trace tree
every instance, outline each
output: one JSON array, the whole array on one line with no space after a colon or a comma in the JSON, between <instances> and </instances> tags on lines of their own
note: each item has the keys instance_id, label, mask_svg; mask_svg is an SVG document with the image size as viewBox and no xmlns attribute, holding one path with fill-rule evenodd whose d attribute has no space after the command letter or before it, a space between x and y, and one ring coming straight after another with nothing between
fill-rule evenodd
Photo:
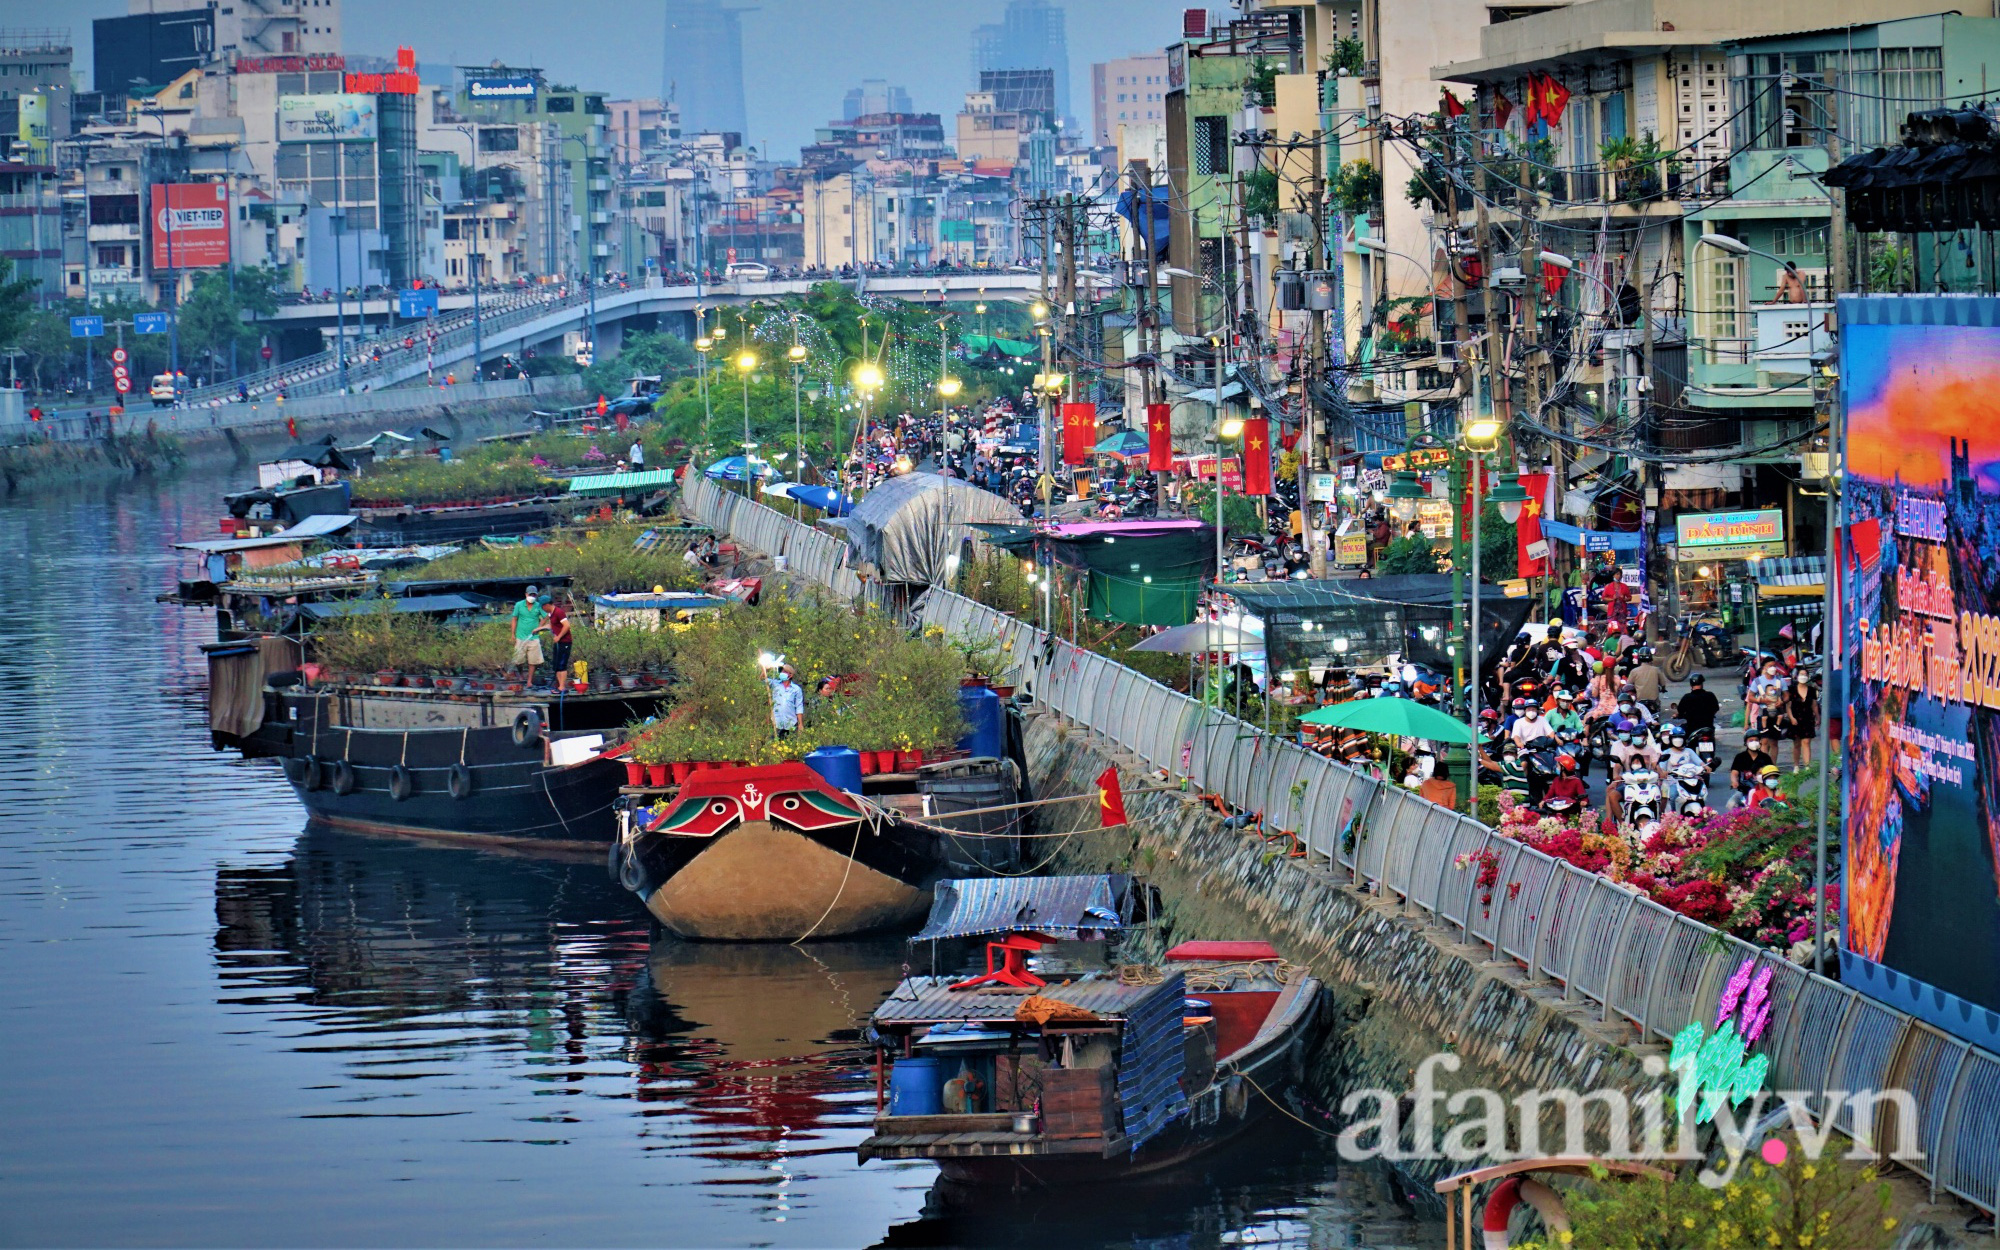
<instances>
[{"instance_id":1,"label":"tree","mask_svg":"<svg viewBox=\"0 0 2000 1250\"><path fill-rule=\"evenodd\" d=\"M1419 535L1397 539L1389 544L1378 559L1375 571L1380 575L1417 574L1433 574L1438 572L1436 553L1428 538Z\"/></svg>"},{"instance_id":2,"label":"tree","mask_svg":"<svg viewBox=\"0 0 2000 1250\"><path fill-rule=\"evenodd\" d=\"M0 258L0 347L16 347L33 311L33 293L39 284L37 279L10 279L14 267L11 260Z\"/></svg>"},{"instance_id":3,"label":"tree","mask_svg":"<svg viewBox=\"0 0 2000 1250\"><path fill-rule=\"evenodd\" d=\"M273 268L262 266L233 271L209 270L199 273L189 294L178 310L178 329L183 361L198 361L207 356L215 361L218 377L228 368L234 347L239 368L245 355L253 356L263 333L245 318L274 315L277 305L274 287L279 277Z\"/></svg>"},{"instance_id":4,"label":"tree","mask_svg":"<svg viewBox=\"0 0 2000 1250\"><path fill-rule=\"evenodd\" d=\"M613 398L626 393L628 380L635 375L659 375L664 384L695 369L695 354L691 346L674 335L662 333L627 335L619 351L585 370L583 385L586 402L593 401L600 394Z\"/></svg>"}]
</instances>

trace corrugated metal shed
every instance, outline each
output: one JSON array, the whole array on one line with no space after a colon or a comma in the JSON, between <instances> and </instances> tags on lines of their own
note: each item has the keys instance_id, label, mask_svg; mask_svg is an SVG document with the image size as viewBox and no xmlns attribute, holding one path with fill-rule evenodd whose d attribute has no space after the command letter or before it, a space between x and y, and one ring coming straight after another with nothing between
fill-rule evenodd
<instances>
[{"instance_id":1,"label":"corrugated metal shed","mask_svg":"<svg viewBox=\"0 0 2000 1250\"><path fill-rule=\"evenodd\" d=\"M1072 933L1080 929L1113 929L1122 927L1120 903L1126 892L1128 879L1122 875L949 879L936 884L931 916L913 941L1012 932Z\"/></svg>"},{"instance_id":2,"label":"corrugated metal shed","mask_svg":"<svg viewBox=\"0 0 2000 1250\"><path fill-rule=\"evenodd\" d=\"M1162 985L1126 985L1119 982L1114 972L1102 972L1034 990L990 986L956 993L947 988L962 977L909 977L874 1011L875 1022L909 1024L954 1021L1012 1021L1017 1007L1033 994L1075 1005L1107 1019L1124 1019L1136 1008L1158 995L1169 1007L1178 1028L1183 996L1178 988L1169 993ZM1169 980L1177 988L1182 980L1177 974Z\"/></svg>"}]
</instances>

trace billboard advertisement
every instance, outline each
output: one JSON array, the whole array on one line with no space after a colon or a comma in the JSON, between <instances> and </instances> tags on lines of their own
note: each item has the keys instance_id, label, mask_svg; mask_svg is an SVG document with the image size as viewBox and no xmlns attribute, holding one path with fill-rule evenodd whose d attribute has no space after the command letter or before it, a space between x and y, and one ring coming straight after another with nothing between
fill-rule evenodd
<instances>
[{"instance_id":1,"label":"billboard advertisement","mask_svg":"<svg viewBox=\"0 0 2000 1250\"><path fill-rule=\"evenodd\" d=\"M151 266L156 270L226 267L230 258L229 198L226 183L181 183L151 185Z\"/></svg>"},{"instance_id":2,"label":"billboard advertisement","mask_svg":"<svg viewBox=\"0 0 2000 1250\"><path fill-rule=\"evenodd\" d=\"M1841 980L1976 1044L1993 1048L2000 1035L2000 851L2000 570L1990 558L2000 526L2000 299L1939 296L1844 297L1840 299L1840 379L1846 423L1839 558L1839 653L1846 686Z\"/></svg>"},{"instance_id":3,"label":"billboard advertisement","mask_svg":"<svg viewBox=\"0 0 2000 1250\"><path fill-rule=\"evenodd\" d=\"M1782 509L1761 510L1719 513L1681 514L1676 517L1676 541L1681 560L1746 558L1753 559L1786 555L1786 539Z\"/></svg>"},{"instance_id":4,"label":"billboard advertisement","mask_svg":"<svg viewBox=\"0 0 2000 1250\"><path fill-rule=\"evenodd\" d=\"M536 80L527 76L494 76L468 79L466 83L466 96L473 100L512 99L533 99L536 94Z\"/></svg>"},{"instance_id":5,"label":"billboard advertisement","mask_svg":"<svg viewBox=\"0 0 2000 1250\"><path fill-rule=\"evenodd\" d=\"M374 96L349 93L280 96L278 103L278 141L282 143L373 141L377 136L377 104Z\"/></svg>"}]
</instances>

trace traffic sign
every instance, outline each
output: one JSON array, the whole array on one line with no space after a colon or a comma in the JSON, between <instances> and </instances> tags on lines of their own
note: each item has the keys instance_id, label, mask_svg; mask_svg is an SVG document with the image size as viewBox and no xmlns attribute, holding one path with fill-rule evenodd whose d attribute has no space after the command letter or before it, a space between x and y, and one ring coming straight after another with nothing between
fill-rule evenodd
<instances>
[{"instance_id":1,"label":"traffic sign","mask_svg":"<svg viewBox=\"0 0 2000 1250\"><path fill-rule=\"evenodd\" d=\"M397 316L401 318L412 319L434 316L439 312L439 293L435 287L398 291Z\"/></svg>"},{"instance_id":2,"label":"traffic sign","mask_svg":"<svg viewBox=\"0 0 2000 1250\"><path fill-rule=\"evenodd\" d=\"M133 327L136 334L152 334L167 333L172 325L172 313L136 313L133 318Z\"/></svg>"},{"instance_id":3,"label":"traffic sign","mask_svg":"<svg viewBox=\"0 0 2000 1250\"><path fill-rule=\"evenodd\" d=\"M273 350L267 343L260 348L260 355L261 359L268 361L273 357Z\"/></svg>"},{"instance_id":4,"label":"traffic sign","mask_svg":"<svg viewBox=\"0 0 2000 1250\"><path fill-rule=\"evenodd\" d=\"M100 314L69 317L70 335L74 338L102 337L104 333L104 319Z\"/></svg>"},{"instance_id":5,"label":"traffic sign","mask_svg":"<svg viewBox=\"0 0 2000 1250\"><path fill-rule=\"evenodd\" d=\"M124 379L130 377L127 368L123 363L119 364L114 364L112 371L115 379Z\"/></svg>"},{"instance_id":6,"label":"traffic sign","mask_svg":"<svg viewBox=\"0 0 2000 1250\"><path fill-rule=\"evenodd\" d=\"M124 394L129 392L131 388L131 383L128 377L119 377L115 379L114 385L116 390L120 394Z\"/></svg>"},{"instance_id":7,"label":"traffic sign","mask_svg":"<svg viewBox=\"0 0 2000 1250\"><path fill-rule=\"evenodd\" d=\"M129 358L128 351L121 346L115 348L111 354L111 358L115 364L122 365L126 363Z\"/></svg>"}]
</instances>

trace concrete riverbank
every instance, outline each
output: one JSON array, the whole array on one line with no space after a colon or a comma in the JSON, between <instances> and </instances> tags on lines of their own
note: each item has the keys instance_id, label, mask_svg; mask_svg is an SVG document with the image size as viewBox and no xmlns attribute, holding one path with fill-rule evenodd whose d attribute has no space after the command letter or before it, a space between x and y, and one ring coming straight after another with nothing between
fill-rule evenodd
<instances>
[{"instance_id":1,"label":"concrete riverbank","mask_svg":"<svg viewBox=\"0 0 2000 1250\"><path fill-rule=\"evenodd\" d=\"M51 418L41 436L0 448L0 490L10 494L46 482L104 478L167 471L187 463L254 463L260 455L328 435L361 438L386 427L401 430L428 425L460 439L514 426L537 408L547 409L577 403L579 379L573 376L527 380L463 384L447 388L406 388L346 396L315 396L280 404L274 400L213 408L155 409L135 405L118 419L78 412Z\"/></svg>"}]
</instances>

